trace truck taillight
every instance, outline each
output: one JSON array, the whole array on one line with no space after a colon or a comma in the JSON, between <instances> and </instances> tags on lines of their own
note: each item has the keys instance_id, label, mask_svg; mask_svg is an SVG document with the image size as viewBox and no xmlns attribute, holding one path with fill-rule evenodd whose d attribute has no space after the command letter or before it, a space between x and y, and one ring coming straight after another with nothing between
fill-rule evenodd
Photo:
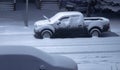
<instances>
[{"instance_id":1,"label":"truck taillight","mask_svg":"<svg viewBox=\"0 0 120 70\"><path fill-rule=\"evenodd\" d=\"M107 27L108 25L108 31L111 31L110 27L110 23L108 23Z\"/></svg>"},{"instance_id":2,"label":"truck taillight","mask_svg":"<svg viewBox=\"0 0 120 70\"><path fill-rule=\"evenodd\" d=\"M109 24L105 24L103 27L103 31L110 31L110 24L108 23Z\"/></svg>"}]
</instances>

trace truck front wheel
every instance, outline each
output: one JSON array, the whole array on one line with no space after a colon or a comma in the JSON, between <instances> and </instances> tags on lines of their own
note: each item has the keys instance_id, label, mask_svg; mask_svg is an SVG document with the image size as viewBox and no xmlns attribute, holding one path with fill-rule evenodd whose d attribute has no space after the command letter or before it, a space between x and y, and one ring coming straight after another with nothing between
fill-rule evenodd
<instances>
[{"instance_id":1,"label":"truck front wheel","mask_svg":"<svg viewBox=\"0 0 120 70\"><path fill-rule=\"evenodd\" d=\"M93 37L100 37L101 35L101 31L99 29L95 28L94 28L90 30L90 36Z\"/></svg>"},{"instance_id":2,"label":"truck front wheel","mask_svg":"<svg viewBox=\"0 0 120 70\"><path fill-rule=\"evenodd\" d=\"M47 38L51 38L53 34L52 31L48 30L43 30L41 33L41 38L44 38L42 39Z\"/></svg>"}]
</instances>

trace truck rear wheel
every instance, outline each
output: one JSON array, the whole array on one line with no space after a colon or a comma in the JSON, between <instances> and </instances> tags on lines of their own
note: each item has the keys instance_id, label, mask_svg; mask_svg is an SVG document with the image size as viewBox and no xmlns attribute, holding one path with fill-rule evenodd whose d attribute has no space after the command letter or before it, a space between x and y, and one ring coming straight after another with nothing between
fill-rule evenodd
<instances>
[{"instance_id":1,"label":"truck rear wheel","mask_svg":"<svg viewBox=\"0 0 120 70\"><path fill-rule=\"evenodd\" d=\"M101 31L99 29L95 28L94 28L90 30L90 36L93 37L100 37L101 35Z\"/></svg>"},{"instance_id":2,"label":"truck rear wheel","mask_svg":"<svg viewBox=\"0 0 120 70\"><path fill-rule=\"evenodd\" d=\"M44 38L42 39L47 38L51 38L53 34L50 30L43 30L41 33L41 38Z\"/></svg>"}]
</instances>

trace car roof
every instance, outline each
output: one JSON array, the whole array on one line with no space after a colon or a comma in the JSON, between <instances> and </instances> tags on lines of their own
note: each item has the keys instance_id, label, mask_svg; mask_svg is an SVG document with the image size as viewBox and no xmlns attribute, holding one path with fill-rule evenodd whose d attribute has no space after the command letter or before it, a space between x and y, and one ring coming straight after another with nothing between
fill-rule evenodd
<instances>
[{"instance_id":1,"label":"car roof","mask_svg":"<svg viewBox=\"0 0 120 70\"><path fill-rule=\"evenodd\" d=\"M52 63L49 61L52 61L52 57L48 54L36 48L29 46L0 46L0 56L3 55L26 55L33 56L40 59L45 61L49 63ZM49 59L48 60L48 58L49 58Z\"/></svg>"},{"instance_id":2,"label":"car roof","mask_svg":"<svg viewBox=\"0 0 120 70\"><path fill-rule=\"evenodd\" d=\"M82 15L82 13L75 11L69 11L65 12L61 12L57 13L57 15L62 16L67 16L78 15Z\"/></svg>"}]
</instances>

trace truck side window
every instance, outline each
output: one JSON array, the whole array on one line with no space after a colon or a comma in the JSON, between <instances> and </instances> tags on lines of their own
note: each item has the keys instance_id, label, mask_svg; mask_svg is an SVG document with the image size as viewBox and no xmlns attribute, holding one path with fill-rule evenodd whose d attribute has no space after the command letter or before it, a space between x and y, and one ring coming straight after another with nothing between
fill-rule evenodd
<instances>
[{"instance_id":1,"label":"truck side window","mask_svg":"<svg viewBox=\"0 0 120 70\"><path fill-rule=\"evenodd\" d=\"M70 19L70 25L73 26L73 27L78 25L79 23L80 25L80 16L78 15L74 16L71 16Z\"/></svg>"},{"instance_id":2,"label":"truck side window","mask_svg":"<svg viewBox=\"0 0 120 70\"><path fill-rule=\"evenodd\" d=\"M64 17L60 19L61 24L63 24L68 25L69 23L69 17Z\"/></svg>"},{"instance_id":3,"label":"truck side window","mask_svg":"<svg viewBox=\"0 0 120 70\"><path fill-rule=\"evenodd\" d=\"M62 22L67 21L69 18L70 17L64 17L59 20Z\"/></svg>"}]
</instances>

